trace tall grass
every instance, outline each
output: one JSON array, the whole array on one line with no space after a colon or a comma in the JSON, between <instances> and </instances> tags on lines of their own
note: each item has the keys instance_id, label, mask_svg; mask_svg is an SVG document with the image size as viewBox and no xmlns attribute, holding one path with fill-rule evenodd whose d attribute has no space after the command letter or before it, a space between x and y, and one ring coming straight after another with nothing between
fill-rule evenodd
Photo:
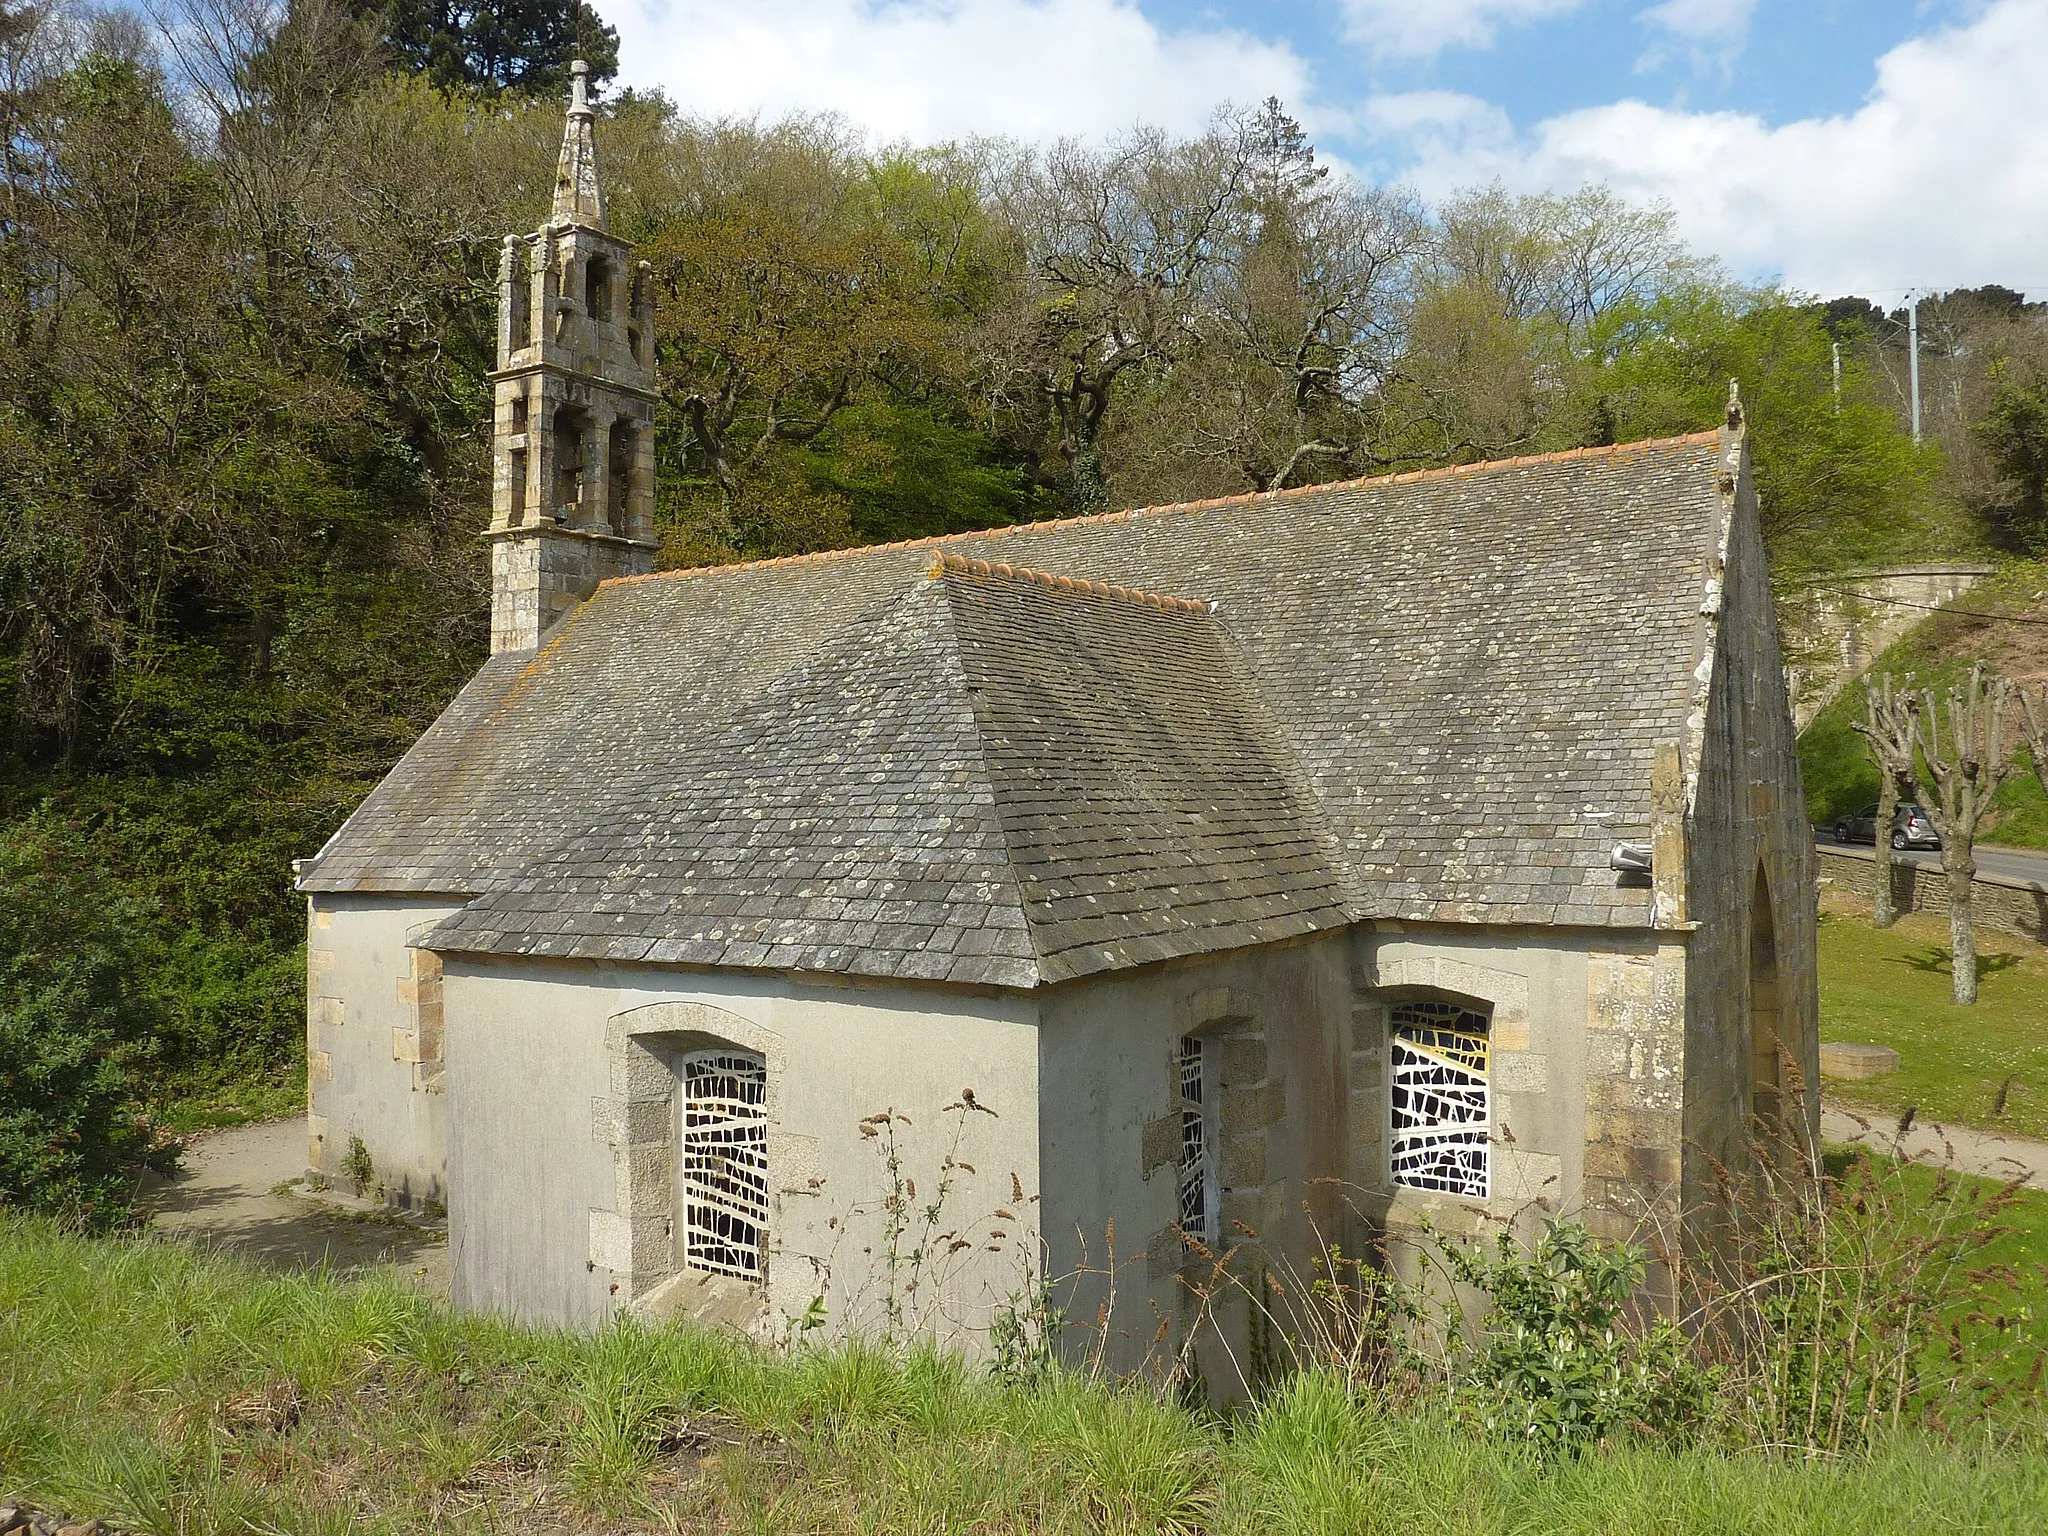
<instances>
[{"instance_id":1,"label":"tall grass","mask_svg":"<svg viewBox=\"0 0 2048 1536\"><path fill-rule=\"evenodd\" d=\"M587 1338L455 1314L393 1283L262 1276L232 1261L146 1241L78 1238L34 1221L0 1218L0 1494L161 1532L667 1531L1096 1531L1564 1533L1582 1532L2037 1532L2048 1523L2048 1451L2041 1442L1952 1440L1904 1430L1822 1463L1622 1442L1575 1458L1539 1457L1475 1433L1424 1402L1395 1412L1330 1372L1299 1373L1235 1421L1192 1411L1158 1394L1047 1371L1013 1387L928 1350L847 1346L774 1355L719 1333L620 1326Z\"/></svg>"}]
</instances>

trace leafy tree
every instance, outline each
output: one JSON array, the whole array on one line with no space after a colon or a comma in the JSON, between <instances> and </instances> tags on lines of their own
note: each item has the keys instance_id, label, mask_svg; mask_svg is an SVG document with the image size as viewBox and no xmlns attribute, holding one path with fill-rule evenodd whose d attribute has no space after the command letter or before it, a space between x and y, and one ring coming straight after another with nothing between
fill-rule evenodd
<instances>
[{"instance_id":1,"label":"leafy tree","mask_svg":"<svg viewBox=\"0 0 2048 1536\"><path fill-rule=\"evenodd\" d=\"M384 38L405 68L421 74L442 89L469 91L487 99L504 95L555 98L567 92L569 63L580 57L588 63L594 83L612 80L618 69L618 34L589 4L574 0L394 0L388 7L359 2L363 13L384 18Z\"/></svg>"},{"instance_id":2,"label":"leafy tree","mask_svg":"<svg viewBox=\"0 0 2048 1536\"><path fill-rule=\"evenodd\" d=\"M2048 553L2048 375L2027 361L2003 358L1993 372L1994 390L1987 415L1975 428L2001 479L1998 513L2011 530L2016 542L2030 553Z\"/></svg>"},{"instance_id":3,"label":"leafy tree","mask_svg":"<svg viewBox=\"0 0 2048 1536\"><path fill-rule=\"evenodd\" d=\"M1561 436L1621 440L1694 430L1711 421L1731 379L1739 379L1748 411L1765 540L1779 570L1813 569L1890 559L1925 536L1938 454L1913 444L1857 359L1847 360L1841 397L1833 395L1830 341L1822 313L1769 290L1752 293L1704 281L1675 288L1647 304L1628 304L1610 313L1600 328L1600 352L1561 422Z\"/></svg>"},{"instance_id":4,"label":"leafy tree","mask_svg":"<svg viewBox=\"0 0 2048 1536\"><path fill-rule=\"evenodd\" d=\"M32 821L0 832L0 939L0 1201L63 1217L94 1229L115 1225L131 1216L135 1174L143 1165L169 1169L173 1156L156 1145L136 1103L154 1021L151 997L133 988L136 915L72 867L61 839Z\"/></svg>"}]
</instances>

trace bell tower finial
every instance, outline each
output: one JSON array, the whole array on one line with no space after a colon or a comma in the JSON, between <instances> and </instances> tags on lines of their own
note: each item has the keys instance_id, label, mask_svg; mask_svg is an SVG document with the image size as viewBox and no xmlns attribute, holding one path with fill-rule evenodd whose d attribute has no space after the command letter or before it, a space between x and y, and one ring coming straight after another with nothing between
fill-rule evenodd
<instances>
[{"instance_id":1,"label":"bell tower finial","mask_svg":"<svg viewBox=\"0 0 2048 1536\"><path fill-rule=\"evenodd\" d=\"M598 177L592 124L594 113L588 98L589 65L579 57L570 64L571 92L549 223L578 225L598 230L607 228L601 185Z\"/></svg>"}]
</instances>

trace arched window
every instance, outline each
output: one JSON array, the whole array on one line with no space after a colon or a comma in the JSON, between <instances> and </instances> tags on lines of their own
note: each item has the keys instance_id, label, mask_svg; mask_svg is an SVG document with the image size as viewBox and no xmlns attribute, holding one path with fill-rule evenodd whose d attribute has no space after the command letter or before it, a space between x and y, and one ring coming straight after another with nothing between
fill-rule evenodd
<instances>
[{"instance_id":1,"label":"arched window","mask_svg":"<svg viewBox=\"0 0 2048 1536\"><path fill-rule=\"evenodd\" d=\"M1215 1140L1208 1123L1215 1096L1208 1041L1202 1036L1185 1036L1180 1042L1177 1064L1180 1122L1180 1134L1177 1164L1178 1188L1178 1223L1185 1236L1207 1242L1214 1240L1218 1199L1214 1167Z\"/></svg>"},{"instance_id":2,"label":"arched window","mask_svg":"<svg viewBox=\"0 0 2048 1536\"><path fill-rule=\"evenodd\" d=\"M585 264L585 310L592 320L606 324L611 318L611 265L603 257L592 256Z\"/></svg>"},{"instance_id":3,"label":"arched window","mask_svg":"<svg viewBox=\"0 0 2048 1536\"><path fill-rule=\"evenodd\" d=\"M682 1060L681 1155L682 1238L679 1257L686 1268L754 1280L761 1278L767 1231L768 1203L766 1071L762 1056L732 1048L690 1052Z\"/></svg>"},{"instance_id":4,"label":"arched window","mask_svg":"<svg viewBox=\"0 0 2048 1536\"><path fill-rule=\"evenodd\" d=\"M608 437L606 507L609 532L622 537L631 534L629 507L633 461L635 454L635 426L629 419L618 419L611 426Z\"/></svg>"},{"instance_id":5,"label":"arched window","mask_svg":"<svg viewBox=\"0 0 2048 1536\"><path fill-rule=\"evenodd\" d=\"M1391 1011L1391 1168L1396 1185L1484 1200L1489 1194L1489 1022L1486 1015L1463 1003L1441 1000L1414 1000L1395 1003Z\"/></svg>"}]
</instances>

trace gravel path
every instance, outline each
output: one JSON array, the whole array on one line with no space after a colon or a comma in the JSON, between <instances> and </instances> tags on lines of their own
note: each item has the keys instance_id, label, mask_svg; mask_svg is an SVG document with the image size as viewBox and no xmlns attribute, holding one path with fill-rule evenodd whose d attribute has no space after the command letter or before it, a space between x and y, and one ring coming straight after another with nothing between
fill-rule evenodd
<instances>
[{"instance_id":1,"label":"gravel path","mask_svg":"<svg viewBox=\"0 0 2048 1536\"><path fill-rule=\"evenodd\" d=\"M448 1247L443 1229L347 1211L281 1189L304 1174L307 1132L302 1118L215 1130L187 1142L181 1172L145 1195L154 1234L234 1251L271 1267L303 1271L325 1267L345 1276L393 1267L423 1289L445 1296L448 1291Z\"/></svg>"},{"instance_id":2,"label":"gravel path","mask_svg":"<svg viewBox=\"0 0 2048 1536\"><path fill-rule=\"evenodd\" d=\"M1917 1120L1901 1138L1896 1134L1896 1118L1823 1104L1821 1129L1824 1141L1865 1145L1874 1153L1903 1156L1913 1161L1952 1167L1957 1171L2005 1181L2024 1174L2027 1187L2048 1191L2048 1144L1964 1127Z\"/></svg>"}]
</instances>

